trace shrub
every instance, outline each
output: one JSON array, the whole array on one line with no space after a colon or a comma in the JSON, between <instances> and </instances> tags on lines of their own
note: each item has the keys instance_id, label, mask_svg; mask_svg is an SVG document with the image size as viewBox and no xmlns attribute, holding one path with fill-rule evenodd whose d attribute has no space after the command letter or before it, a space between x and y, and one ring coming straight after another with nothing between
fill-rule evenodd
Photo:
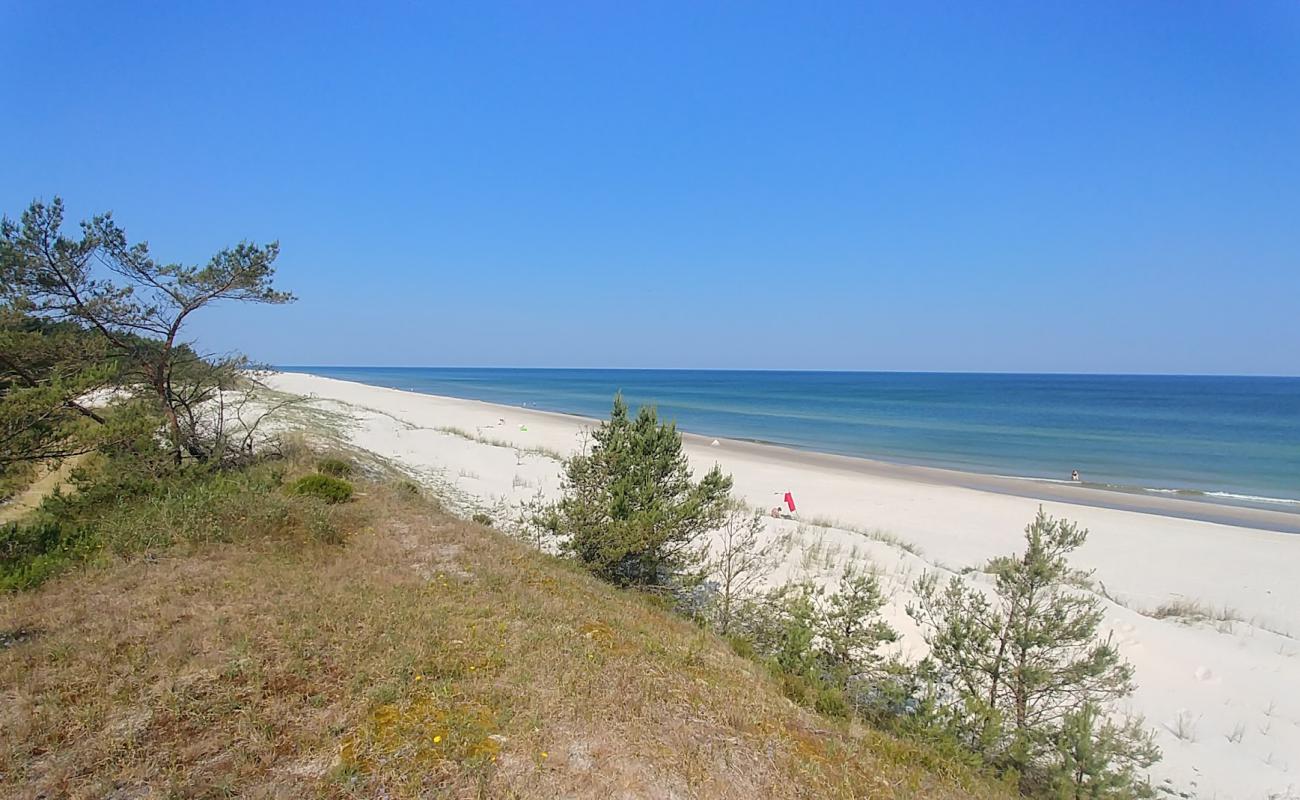
<instances>
[{"instance_id":1,"label":"shrub","mask_svg":"<svg viewBox=\"0 0 1300 800\"><path fill-rule=\"evenodd\" d=\"M353 485L345 480L322 474L310 474L302 477L290 485L289 491L294 494L315 497L331 504L343 503L351 499L353 492Z\"/></svg>"},{"instance_id":2,"label":"shrub","mask_svg":"<svg viewBox=\"0 0 1300 800\"><path fill-rule=\"evenodd\" d=\"M788 697L831 716L847 716L852 710L860 710L882 692L886 673L893 666L883 661L880 646L897 640L897 633L879 617L884 601L876 576L850 568L832 593L810 583L787 584L756 599L743 601L734 610L733 635L744 635L752 651L763 657L778 676Z\"/></svg>"},{"instance_id":3,"label":"shrub","mask_svg":"<svg viewBox=\"0 0 1300 800\"><path fill-rule=\"evenodd\" d=\"M351 464L341 459L335 458L326 458L317 463L317 470L322 474L338 478L347 478L351 476L353 472L353 468Z\"/></svg>"},{"instance_id":4,"label":"shrub","mask_svg":"<svg viewBox=\"0 0 1300 800\"><path fill-rule=\"evenodd\" d=\"M492 526L492 520L489 515L480 512L472 515L472 521L485 526Z\"/></svg>"},{"instance_id":5,"label":"shrub","mask_svg":"<svg viewBox=\"0 0 1300 800\"><path fill-rule=\"evenodd\" d=\"M46 519L41 519L28 523L10 523L0 526L0 593L33 588L58 572L68 563L82 556L91 548L91 532L87 527Z\"/></svg>"},{"instance_id":6,"label":"shrub","mask_svg":"<svg viewBox=\"0 0 1300 800\"><path fill-rule=\"evenodd\" d=\"M643 406L634 420L628 416L628 405L616 395L610 417L593 434L593 447L565 462L564 497L543 515L545 527L563 539L562 547L598 577L623 586L663 586L699 566L699 537L722 524L732 480L715 467L698 482L694 482L675 424L660 424L653 409Z\"/></svg>"}]
</instances>

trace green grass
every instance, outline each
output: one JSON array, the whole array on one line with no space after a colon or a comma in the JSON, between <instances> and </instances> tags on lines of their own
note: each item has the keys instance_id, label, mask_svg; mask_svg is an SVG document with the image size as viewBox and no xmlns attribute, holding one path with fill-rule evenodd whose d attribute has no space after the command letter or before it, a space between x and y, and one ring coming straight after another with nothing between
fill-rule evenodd
<instances>
[{"instance_id":1,"label":"green grass","mask_svg":"<svg viewBox=\"0 0 1300 800\"><path fill-rule=\"evenodd\" d=\"M21 520L0 526L0 592L32 588L78 562L109 556L128 556L157 553L179 545L195 545L270 537L334 541L339 539L338 513L327 506L351 495L351 485L320 474L306 475L312 488L327 480L325 488L289 493L282 491L288 463L280 461L263 462L240 470L220 471L191 468L161 478L138 472L129 463L99 459L78 469L72 491L57 490Z\"/></svg>"},{"instance_id":2,"label":"green grass","mask_svg":"<svg viewBox=\"0 0 1300 800\"><path fill-rule=\"evenodd\" d=\"M327 503L332 504L344 503L351 499L354 491L353 485L347 481L325 474L312 474L303 476L289 485L288 491L295 495L315 497Z\"/></svg>"},{"instance_id":3,"label":"green grass","mask_svg":"<svg viewBox=\"0 0 1300 800\"><path fill-rule=\"evenodd\" d=\"M345 460L338 458L326 458L321 460L317 464L317 471L324 475L342 479L351 477L353 473L353 468L352 464Z\"/></svg>"}]
</instances>

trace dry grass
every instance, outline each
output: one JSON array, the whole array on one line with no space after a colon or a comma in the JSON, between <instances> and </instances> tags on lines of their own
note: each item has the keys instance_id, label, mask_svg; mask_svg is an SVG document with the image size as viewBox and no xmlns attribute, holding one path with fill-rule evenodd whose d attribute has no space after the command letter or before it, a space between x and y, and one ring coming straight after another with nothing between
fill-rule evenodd
<instances>
[{"instance_id":1,"label":"dry grass","mask_svg":"<svg viewBox=\"0 0 1300 800\"><path fill-rule=\"evenodd\" d=\"M814 516L804 521L810 526L854 532L871 540L879 542L909 553L919 558L924 556L922 550L917 546L886 530L855 525L825 516Z\"/></svg>"},{"instance_id":2,"label":"dry grass","mask_svg":"<svg viewBox=\"0 0 1300 800\"><path fill-rule=\"evenodd\" d=\"M74 571L32 592L0 598L0 795L7 797L614 797L637 798L1008 797L917 745L821 719L792 706L758 667L730 653L718 639L634 595L619 592L482 526L445 516L412 492L384 484L365 484L346 513L347 543L337 546L301 538L235 539Z\"/></svg>"},{"instance_id":3,"label":"dry grass","mask_svg":"<svg viewBox=\"0 0 1300 800\"><path fill-rule=\"evenodd\" d=\"M552 448L541 446L533 446L521 447L507 440L496 437L485 436L481 432L472 433L462 428L451 426L441 426L434 429L440 432L491 446L514 450L519 454L529 454L541 456L559 462L566 460L564 454Z\"/></svg>"},{"instance_id":4,"label":"dry grass","mask_svg":"<svg viewBox=\"0 0 1300 800\"><path fill-rule=\"evenodd\" d=\"M1237 612L1227 606L1217 608L1197 600L1178 598L1161 605L1146 615L1156 619L1174 619L1193 622L1199 621L1220 622L1229 623L1243 620Z\"/></svg>"}]
</instances>

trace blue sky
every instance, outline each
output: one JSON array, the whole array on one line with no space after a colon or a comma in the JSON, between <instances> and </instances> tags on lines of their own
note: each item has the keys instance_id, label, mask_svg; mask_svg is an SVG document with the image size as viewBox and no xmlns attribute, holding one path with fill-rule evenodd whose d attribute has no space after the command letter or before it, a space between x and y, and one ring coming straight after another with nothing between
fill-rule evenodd
<instances>
[{"instance_id":1,"label":"blue sky","mask_svg":"<svg viewBox=\"0 0 1300 800\"><path fill-rule=\"evenodd\" d=\"M0 209L13 217L34 197L62 196L77 219L107 209L165 260L197 261L238 239L281 240L280 283L301 298L290 308L223 308L196 320L191 333L212 349L238 349L273 363L1252 373L1300 375L1300 3L1242 3L465 3L384 5L0 3L0 62L6 81Z\"/></svg>"}]
</instances>

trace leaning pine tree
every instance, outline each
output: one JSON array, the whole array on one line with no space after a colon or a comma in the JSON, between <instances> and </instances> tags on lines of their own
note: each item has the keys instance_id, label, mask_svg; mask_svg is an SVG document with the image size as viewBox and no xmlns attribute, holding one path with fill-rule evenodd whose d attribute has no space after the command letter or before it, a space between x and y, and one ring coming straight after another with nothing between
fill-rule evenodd
<instances>
[{"instance_id":1,"label":"leaning pine tree","mask_svg":"<svg viewBox=\"0 0 1300 800\"><path fill-rule=\"evenodd\" d=\"M611 415L593 434L592 447L565 462L564 497L543 516L544 525L561 538L563 548L596 575L617 585L648 587L668 585L697 568L701 557L700 536L722 524L732 481L715 466L699 482L694 481L675 425L660 423L653 408L642 407L635 418L630 418L627 405L620 395L615 398Z\"/></svg>"},{"instance_id":2,"label":"leaning pine tree","mask_svg":"<svg viewBox=\"0 0 1300 800\"><path fill-rule=\"evenodd\" d=\"M918 583L918 601L907 610L922 626L932 651L928 662L937 686L945 687L946 696L939 698L959 736L990 763L1018 776L1021 788L1027 795L1076 798L1126 798L1150 794L1139 773L1160 756L1138 720L1112 721L1106 711L1109 702L1132 693L1133 666L1124 661L1110 639L1099 634L1103 614L1099 597L1072 587L1082 575L1070 569L1066 556L1085 542L1087 532L1072 523L1049 517L1042 510L1027 528L1025 552L992 560L986 570L995 578L992 596L955 576L943 587L932 573Z\"/></svg>"},{"instance_id":3,"label":"leaning pine tree","mask_svg":"<svg viewBox=\"0 0 1300 800\"><path fill-rule=\"evenodd\" d=\"M117 389L141 402L148 417L161 416L170 460L218 463L232 454L223 406L223 393L246 382L246 360L239 356L202 357L183 339L188 321L198 312L224 302L283 304L295 299L272 285L279 244L258 245L246 242L221 250L202 266L157 261L144 243L131 244L109 213L83 222L79 238L63 234L64 208L57 196L52 203L33 202L17 221L0 219L0 355L0 398L8 408L0 411L6 452L0 452L0 462L80 452L87 440L70 438L68 421L106 423L81 397L98 389ZM35 334L60 337L41 342Z\"/></svg>"}]
</instances>

